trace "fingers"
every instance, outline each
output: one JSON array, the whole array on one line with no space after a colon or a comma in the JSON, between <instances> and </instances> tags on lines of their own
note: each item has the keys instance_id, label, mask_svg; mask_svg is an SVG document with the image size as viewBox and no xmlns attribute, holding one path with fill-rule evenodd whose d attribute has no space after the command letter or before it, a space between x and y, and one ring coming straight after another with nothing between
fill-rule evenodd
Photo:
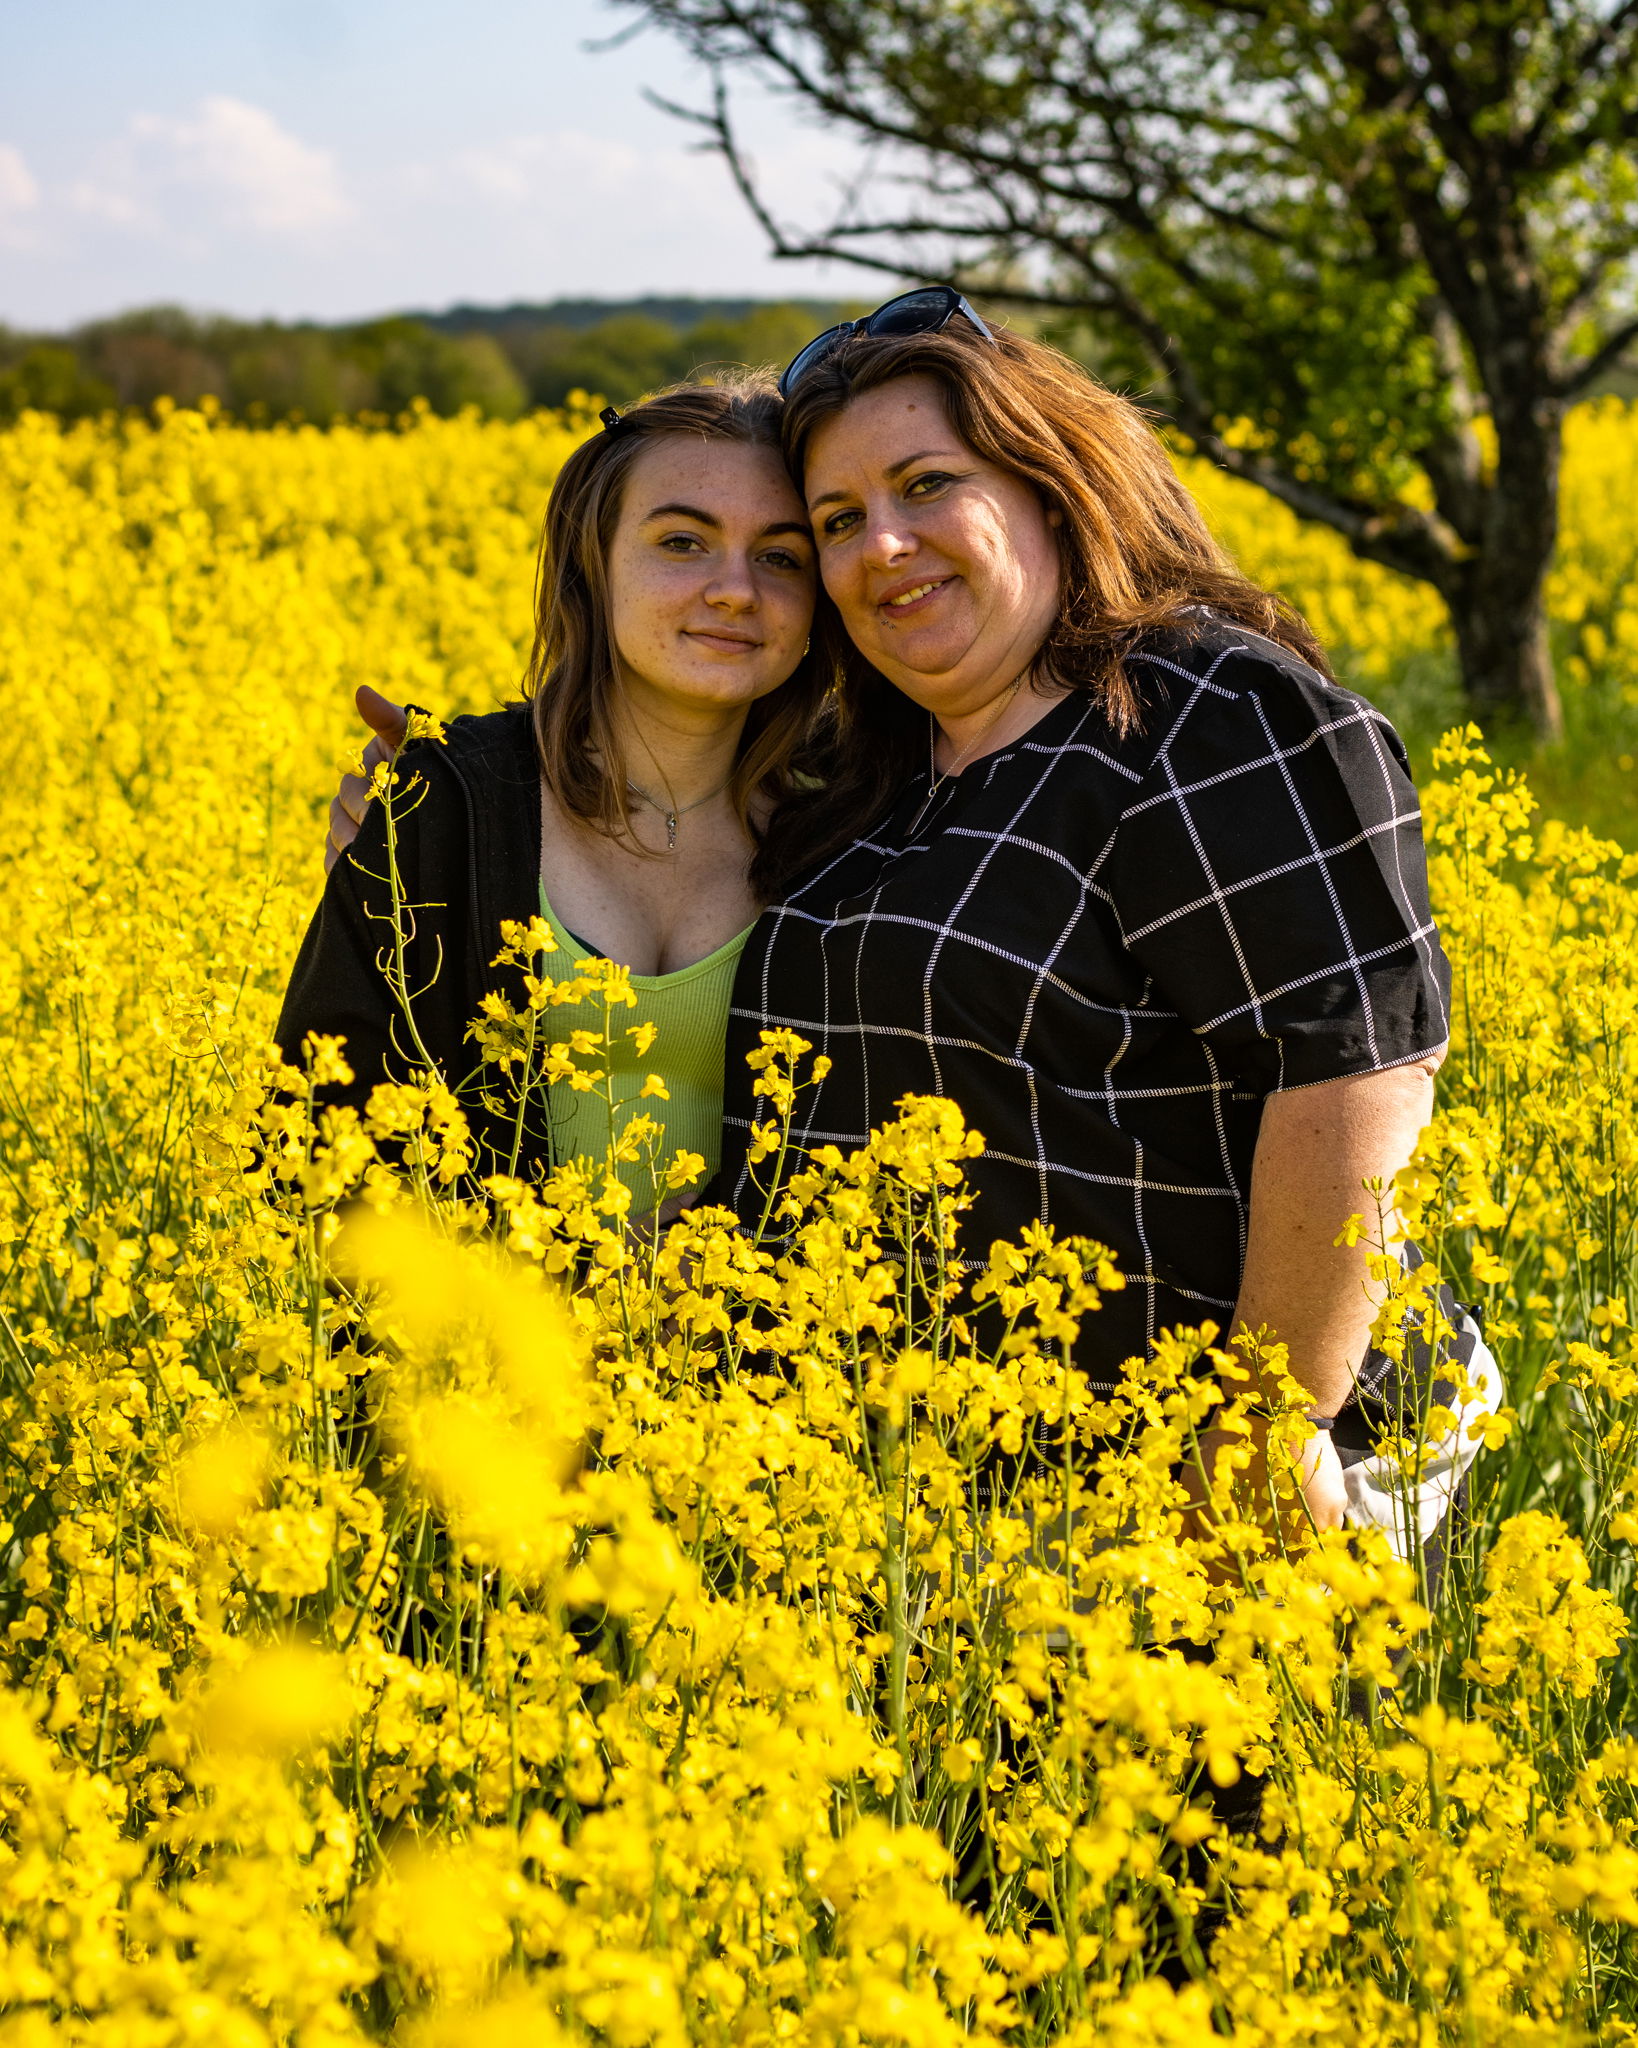
<instances>
[{"instance_id":1,"label":"fingers","mask_svg":"<svg viewBox=\"0 0 1638 2048\"><path fill-rule=\"evenodd\" d=\"M378 733L363 750L361 765L364 773L344 775L330 806L324 871L329 872L338 857L352 842L363 823L371 796L371 778L375 769L392 761L397 744Z\"/></svg>"},{"instance_id":2,"label":"fingers","mask_svg":"<svg viewBox=\"0 0 1638 2048\"><path fill-rule=\"evenodd\" d=\"M1341 1462L1329 1432L1318 1432L1301 1483L1305 1501L1318 1529L1333 1529L1343 1526L1348 1503L1347 1484Z\"/></svg>"},{"instance_id":3,"label":"fingers","mask_svg":"<svg viewBox=\"0 0 1638 2048\"><path fill-rule=\"evenodd\" d=\"M1283 1532L1286 1540L1300 1539L1309 1522L1318 1532L1343 1527L1348 1501L1346 1479L1334 1444L1328 1432L1316 1431L1293 1457L1283 1446L1271 1454L1265 1432L1257 1425L1248 1437L1207 1428L1198 1437L1199 1468L1190 1457L1179 1473L1187 1495L1183 1533L1202 1541L1216 1537L1222 1513ZM1227 1445L1248 1453L1245 1462L1218 1479L1216 1454Z\"/></svg>"},{"instance_id":4,"label":"fingers","mask_svg":"<svg viewBox=\"0 0 1638 2048\"><path fill-rule=\"evenodd\" d=\"M394 750L379 738L369 742L362 755L363 774L347 774L342 777L331 811L339 810L351 824L345 835L338 831L337 836L343 846L348 843L358 827L362 825L371 796L373 772L377 767L391 763Z\"/></svg>"},{"instance_id":5,"label":"fingers","mask_svg":"<svg viewBox=\"0 0 1638 2048\"><path fill-rule=\"evenodd\" d=\"M350 823L344 839L337 833L343 845L349 843L357 828L362 825L370 799L371 782L366 778L356 775L347 775L342 778L332 806L333 811L338 809Z\"/></svg>"},{"instance_id":6,"label":"fingers","mask_svg":"<svg viewBox=\"0 0 1638 2048\"><path fill-rule=\"evenodd\" d=\"M355 704L360 716L386 746L385 758L403 742L407 729L407 711L368 684L362 684L355 690Z\"/></svg>"},{"instance_id":7,"label":"fingers","mask_svg":"<svg viewBox=\"0 0 1638 2048\"><path fill-rule=\"evenodd\" d=\"M325 872L329 872L342 852L351 844L357 833L361 817L353 815L347 808L342 793L332 800L329 811L325 857ZM364 788L355 778L347 778L359 788Z\"/></svg>"},{"instance_id":8,"label":"fingers","mask_svg":"<svg viewBox=\"0 0 1638 2048\"><path fill-rule=\"evenodd\" d=\"M325 864L327 874L340 855L352 843L364 821L370 798L370 780L364 776L350 774L343 777L329 808ZM365 759L367 767L375 765L367 752ZM387 753L379 758L391 758Z\"/></svg>"},{"instance_id":9,"label":"fingers","mask_svg":"<svg viewBox=\"0 0 1638 2048\"><path fill-rule=\"evenodd\" d=\"M326 874L354 839L365 817L374 770L391 762L407 733L407 711L367 684L355 690L355 707L374 735L361 754L362 773L345 775L330 806L325 855Z\"/></svg>"}]
</instances>

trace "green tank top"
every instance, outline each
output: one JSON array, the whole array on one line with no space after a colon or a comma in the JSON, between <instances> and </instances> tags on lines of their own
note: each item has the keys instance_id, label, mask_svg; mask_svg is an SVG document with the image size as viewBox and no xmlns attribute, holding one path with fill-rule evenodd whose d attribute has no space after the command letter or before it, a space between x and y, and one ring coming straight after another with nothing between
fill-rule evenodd
<instances>
[{"instance_id":1,"label":"green tank top","mask_svg":"<svg viewBox=\"0 0 1638 2048\"><path fill-rule=\"evenodd\" d=\"M568 1041L577 1030L609 1042L579 1056L581 1067L607 1069L608 1081L582 1093L563 1080L552 1088L552 1148L558 1161L588 1158L601 1165L611 1142L636 1114L650 1115L663 1129L653 1158L616 1164L617 1176L632 1193L634 1214L641 1214L659 1199L654 1175L664 1175L680 1151L700 1154L705 1161L701 1182L715 1173L720 1163L726 1026L735 972L750 926L698 962L670 973L628 976L637 1005L607 1010L599 995L552 1006L544 1018L554 1042ZM559 948L538 958L541 975L559 982L577 979L583 963L599 957L569 931L551 907L543 882L540 891L541 912ZM629 1032L646 1023L656 1028L652 1043L642 1051ZM650 1076L658 1074L666 1087L667 1097L642 1094Z\"/></svg>"}]
</instances>

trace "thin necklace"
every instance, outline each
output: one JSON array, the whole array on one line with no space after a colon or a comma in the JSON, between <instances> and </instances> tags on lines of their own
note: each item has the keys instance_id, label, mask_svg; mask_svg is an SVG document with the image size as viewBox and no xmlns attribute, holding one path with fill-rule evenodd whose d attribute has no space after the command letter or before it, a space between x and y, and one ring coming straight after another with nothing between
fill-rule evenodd
<instances>
[{"instance_id":1,"label":"thin necklace","mask_svg":"<svg viewBox=\"0 0 1638 2048\"><path fill-rule=\"evenodd\" d=\"M920 824L937 793L951 777L955 775L971 751L998 723L1018 693L1024 679L1021 672L998 702L997 707L956 755L947 769L941 775L936 768L936 738L939 729L935 718L929 712L929 788L926 798L906 830L913 833Z\"/></svg>"},{"instance_id":2,"label":"thin necklace","mask_svg":"<svg viewBox=\"0 0 1638 2048\"><path fill-rule=\"evenodd\" d=\"M626 785L628 791L643 801L664 818L667 832L667 852L675 851L677 843L677 831L679 818L722 794L732 779L731 775L720 784L700 797L683 806L666 805L628 777Z\"/></svg>"}]
</instances>

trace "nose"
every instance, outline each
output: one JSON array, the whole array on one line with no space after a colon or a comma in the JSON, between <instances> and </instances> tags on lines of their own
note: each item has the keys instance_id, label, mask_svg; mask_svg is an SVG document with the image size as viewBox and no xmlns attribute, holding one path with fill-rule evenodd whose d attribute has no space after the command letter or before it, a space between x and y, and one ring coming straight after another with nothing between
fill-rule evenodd
<instances>
[{"instance_id":1,"label":"nose","mask_svg":"<svg viewBox=\"0 0 1638 2048\"><path fill-rule=\"evenodd\" d=\"M729 553L722 558L704 593L706 602L717 609L731 613L757 610L759 603L757 582L749 555L744 553Z\"/></svg>"},{"instance_id":2,"label":"nose","mask_svg":"<svg viewBox=\"0 0 1638 2048\"><path fill-rule=\"evenodd\" d=\"M880 511L869 516L867 520L863 552L866 565L873 569L888 569L898 567L913 553L916 545L913 535L903 530L902 520L894 515L899 508L884 506Z\"/></svg>"}]
</instances>

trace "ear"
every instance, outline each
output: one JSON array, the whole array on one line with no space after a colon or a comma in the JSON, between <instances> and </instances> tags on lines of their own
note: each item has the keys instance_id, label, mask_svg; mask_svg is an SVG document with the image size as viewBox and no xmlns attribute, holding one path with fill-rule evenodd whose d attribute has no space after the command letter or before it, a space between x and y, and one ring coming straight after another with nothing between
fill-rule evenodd
<instances>
[{"instance_id":1,"label":"ear","mask_svg":"<svg viewBox=\"0 0 1638 2048\"><path fill-rule=\"evenodd\" d=\"M1055 530L1061 529L1064 523L1063 514L1061 508L1055 505L1049 505L1045 508L1048 525Z\"/></svg>"}]
</instances>

